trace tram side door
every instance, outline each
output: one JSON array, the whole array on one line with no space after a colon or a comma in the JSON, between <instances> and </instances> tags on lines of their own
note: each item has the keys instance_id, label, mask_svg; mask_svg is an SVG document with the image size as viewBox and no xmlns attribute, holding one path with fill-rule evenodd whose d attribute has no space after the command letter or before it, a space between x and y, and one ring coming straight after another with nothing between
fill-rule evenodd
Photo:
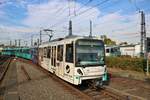
<instances>
[{"instance_id":1,"label":"tram side door","mask_svg":"<svg viewBox=\"0 0 150 100\"><path fill-rule=\"evenodd\" d=\"M64 70L63 72L64 61L63 57L64 59L63 55L64 57L64 45L58 45L57 48L57 61L56 65L57 69L57 73L59 76L63 76Z\"/></svg>"},{"instance_id":2,"label":"tram side door","mask_svg":"<svg viewBox=\"0 0 150 100\"><path fill-rule=\"evenodd\" d=\"M47 49L47 53L48 63L48 70L50 71L51 62L50 58L51 60L51 49L50 45Z\"/></svg>"},{"instance_id":3,"label":"tram side door","mask_svg":"<svg viewBox=\"0 0 150 100\"><path fill-rule=\"evenodd\" d=\"M53 72L54 73L56 73L56 46L52 46L52 51L51 58L52 56L51 60L51 64Z\"/></svg>"},{"instance_id":4,"label":"tram side door","mask_svg":"<svg viewBox=\"0 0 150 100\"><path fill-rule=\"evenodd\" d=\"M69 78L68 82L69 81L73 82L73 78L74 68L74 59L73 61L74 55L74 51L73 42L69 44L66 44L65 51L65 59L64 68L64 72L65 78L66 76L68 80Z\"/></svg>"},{"instance_id":5,"label":"tram side door","mask_svg":"<svg viewBox=\"0 0 150 100\"><path fill-rule=\"evenodd\" d=\"M54 64L55 74L56 72L56 46L54 46Z\"/></svg>"}]
</instances>

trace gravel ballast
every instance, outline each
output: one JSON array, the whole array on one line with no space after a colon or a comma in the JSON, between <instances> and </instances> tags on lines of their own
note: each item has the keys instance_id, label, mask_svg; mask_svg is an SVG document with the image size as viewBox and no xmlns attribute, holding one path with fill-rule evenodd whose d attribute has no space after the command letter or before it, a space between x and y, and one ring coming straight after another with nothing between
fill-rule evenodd
<instances>
[{"instance_id":1,"label":"gravel ballast","mask_svg":"<svg viewBox=\"0 0 150 100\"><path fill-rule=\"evenodd\" d=\"M22 62L17 62L17 66L18 86L18 90L21 100L75 100L80 99L75 95L74 95L63 88L60 84L56 82L49 76L43 72L42 72L36 68L35 67L35 66ZM21 69L21 66L23 66L26 70L31 78L31 80L27 80L25 76L25 75Z\"/></svg>"}]
</instances>

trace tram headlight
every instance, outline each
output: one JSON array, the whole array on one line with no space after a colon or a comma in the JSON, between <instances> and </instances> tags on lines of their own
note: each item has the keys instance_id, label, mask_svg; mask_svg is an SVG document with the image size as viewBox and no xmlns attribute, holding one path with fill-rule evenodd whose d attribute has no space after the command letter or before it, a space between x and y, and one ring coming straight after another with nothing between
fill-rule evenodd
<instances>
[{"instance_id":1,"label":"tram headlight","mask_svg":"<svg viewBox=\"0 0 150 100\"><path fill-rule=\"evenodd\" d=\"M77 69L77 73L81 75L83 75L82 71L79 69Z\"/></svg>"}]
</instances>

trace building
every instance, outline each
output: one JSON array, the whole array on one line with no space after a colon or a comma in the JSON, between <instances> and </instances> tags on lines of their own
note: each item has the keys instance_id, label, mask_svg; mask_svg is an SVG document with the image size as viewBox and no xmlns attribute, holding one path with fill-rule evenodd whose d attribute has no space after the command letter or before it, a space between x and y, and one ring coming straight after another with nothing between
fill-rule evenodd
<instances>
[{"instance_id":1,"label":"building","mask_svg":"<svg viewBox=\"0 0 150 100\"><path fill-rule=\"evenodd\" d=\"M0 47L0 56L3 48L3 47Z\"/></svg>"},{"instance_id":2,"label":"building","mask_svg":"<svg viewBox=\"0 0 150 100\"><path fill-rule=\"evenodd\" d=\"M105 55L108 56L118 56L122 55L126 56L127 55L133 57L140 57L140 44L131 44L129 45L119 45L121 46L115 45L108 45L110 46L106 45L105 46Z\"/></svg>"},{"instance_id":3,"label":"building","mask_svg":"<svg viewBox=\"0 0 150 100\"><path fill-rule=\"evenodd\" d=\"M131 44L129 45L124 45L120 46L120 49L121 55L128 55L132 57L140 57L140 44Z\"/></svg>"}]
</instances>

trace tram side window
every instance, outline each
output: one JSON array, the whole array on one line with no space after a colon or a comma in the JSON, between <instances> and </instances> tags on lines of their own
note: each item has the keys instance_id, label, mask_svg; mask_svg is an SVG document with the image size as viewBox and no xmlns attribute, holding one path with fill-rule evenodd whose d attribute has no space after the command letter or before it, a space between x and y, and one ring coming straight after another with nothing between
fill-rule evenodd
<instances>
[{"instance_id":1,"label":"tram side window","mask_svg":"<svg viewBox=\"0 0 150 100\"><path fill-rule=\"evenodd\" d=\"M54 46L54 65L56 68L56 46Z\"/></svg>"},{"instance_id":2,"label":"tram side window","mask_svg":"<svg viewBox=\"0 0 150 100\"><path fill-rule=\"evenodd\" d=\"M73 43L71 44L66 44L66 62L70 62L73 63Z\"/></svg>"},{"instance_id":3,"label":"tram side window","mask_svg":"<svg viewBox=\"0 0 150 100\"><path fill-rule=\"evenodd\" d=\"M51 65L54 66L53 60L54 58L53 53L54 49L53 51L54 47L52 45L52 49L51 47L52 51L51 56Z\"/></svg>"},{"instance_id":4,"label":"tram side window","mask_svg":"<svg viewBox=\"0 0 150 100\"><path fill-rule=\"evenodd\" d=\"M42 58L44 55L44 48L40 48L39 50L39 54Z\"/></svg>"},{"instance_id":5,"label":"tram side window","mask_svg":"<svg viewBox=\"0 0 150 100\"><path fill-rule=\"evenodd\" d=\"M21 52L25 53L29 54L29 49L27 49Z\"/></svg>"},{"instance_id":6,"label":"tram side window","mask_svg":"<svg viewBox=\"0 0 150 100\"><path fill-rule=\"evenodd\" d=\"M44 48L44 57L47 57L47 50L48 49Z\"/></svg>"},{"instance_id":7,"label":"tram side window","mask_svg":"<svg viewBox=\"0 0 150 100\"><path fill-rule=\"evenodd\" d=\"M47 58L50 58L51 52L51 47L48 47L47 52Z\"/></svg>"},{"instance_id":8,"label":"tram side window","mask_svg":"<svg viewBox=\"0 0 150 100\"><path fill-rule=\"evenodd\" d=\"M117 48L114 48L114 52L117 52Z\"/></svg>"},{"instance_id":9,"label":"tram side window","mask_svg":"<svg viewBox=\"0 0 150 100\"><path fill-rule=\"evenodd\" d=\"M111 48L111 53L114 53L114 48Z\"/></svg>"},{"instance_id":10,"label":"tram side window","mask_svg":"<svg viewBox=\"0 0 150 100\"><path fill-rule=\"evenodd\" d=\"M38 52L39 50L38 55L41 56L42 49L40 48L39 47Z\"/></svg>"},{"instance_id":11,"label":"tram side window","mask_svg":"<svg viewBox=\"0 0 150 100\"><path fill-rule=\"evenodd\" d=\"M57 60L59 61L63 61L63 45L58 45L57 50Z\"/></svg>"},{"instance_id":12,"label":"tram side window","mask_svg":"<svg viewBox=\"0 0 150 100\"><path fill-rule=\"evenodd\" d=\"M106 53L109 53L109 49L106 49Z\"/></svg>"}]
</instances>

